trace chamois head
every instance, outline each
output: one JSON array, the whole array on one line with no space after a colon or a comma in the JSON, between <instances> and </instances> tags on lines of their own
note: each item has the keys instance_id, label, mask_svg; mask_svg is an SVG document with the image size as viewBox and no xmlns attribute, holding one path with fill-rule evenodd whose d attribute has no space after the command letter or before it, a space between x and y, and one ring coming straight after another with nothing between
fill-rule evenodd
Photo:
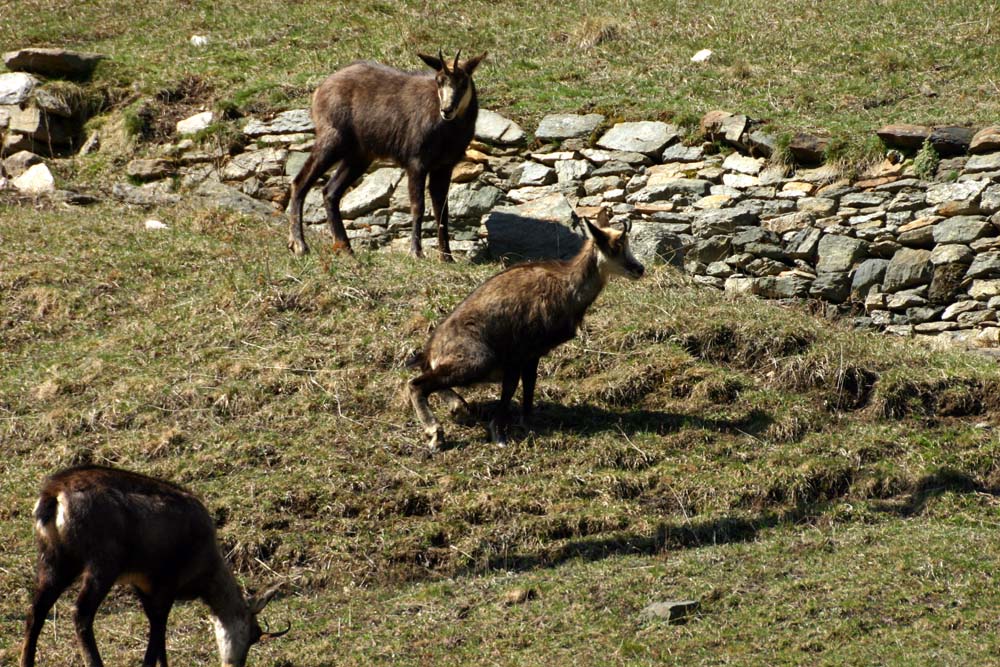
<instances>
[{"instance_id":1,"label":"chamois head","mask_svg":"<svg viewBox=\"0 0 1000 667\"><path fill-rule=\"evenodd\" d=\"M234 619L216 618L214 623L217 643L223 667L244 667L250 647L254 644L279 637L287 633L291 626L277 632L271 632L266 628L261 628L257 616L278 592L281 585L275 585L257 595L247 598L244 612Z\"/></svg>"},{"instance_id":2,"label":"chamois head","mask_svg":"<svg viewBox=\"0 0 1000 667\"><path fill-rule=\"evenodd\" d=\"M584 222L589 236L593 239L598 258L598 267L604 276L622 275L634 280L640 278L644 273L644 266L636 260L629 247L628 233L631 229L631 221L626 221L621 232L610 227L602 227L594 224L584 217Z\"/></svg>"},{"instance_id":3,"label":"chamois head","mask_svg":"<svg viewBox=\"0 0 1000 667\"><path fill-rule=\"evenodd\" d=\"M437 57L424 54L417 54L421 59L437 73L435 77L439 102L439 112L443 120L449 121L463 115L472 98L472 74L487 53L483 53L460 63L459 58L460 50L456 53L453 63L449 66L440 49Z\"/></svg>"}]
</instances>

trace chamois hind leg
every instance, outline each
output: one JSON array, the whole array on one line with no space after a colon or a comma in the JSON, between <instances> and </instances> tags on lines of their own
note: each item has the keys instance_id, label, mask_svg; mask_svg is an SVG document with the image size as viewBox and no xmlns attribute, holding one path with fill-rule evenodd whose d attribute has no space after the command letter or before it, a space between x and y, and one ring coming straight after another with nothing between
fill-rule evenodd
<instances>
[{"instance_id":1,"label":"chamois hind leg","mask_svg":"<svg viewBox=\"0 0 1000 667\"><path fill-rule=\"evenodd\" d=\"M412 222L412 227L410 251L410 255L418 258L423 256L421 236L421 230L425 209L424 191L427 178L426 172L421 169L412 167L407 169L408 185Z\"/></svg>"},{"instance_id":2,"label":"chamois hind leg","mask_svg":"<svg viewBox=\"0 0 1000 667\"><path fill-rule=\"evenodd\" d=\"M349 242L339 208L340 202L347 189L366 171L368 164L361 162L349 162L345 159L338 167L329 181L324 188L324 198L329 227L334 239L334 248L340 250L342 249L349 253L353 253Z\"/></svg>"},{"instance_id":3,"label":"chamois hind leg","mask_svg":"<svg viewBox=\"0 0 1000 667\"><path fill-rule=\"evenodd\" d=\"M521 368L522 390L522 425L528 421L533 411L534 403L534 394L537 377L538 367L540 359L536 358L524 363Z\"/></svg>"},{"instance_id":4,"label":"chamois hind leg","mask_svg":"<svg viewBox=\"0 0 1000 667\"><path fill-rule=\"evenodd\" d=\"M148 645L143 661L143 667L167 667L166 646L166 637L167 621L173 602L172 597L164 594L154 595L147 594L136 588L136 593L139 598L150 625Z\"/></svg>"},{"instance_id":5,"label":"chamois hind leg","mask_svg":"<svg viewBox=\"0 0 1000 667\"><path fill-rule=\"evenodd\" d=\"M491 435L494 443L502 447L507 444L507 429L509 421L509 406L517 387L520 377L521 369L517 367L504 368L502 382L501 397L494 416L490 424Z\"/></svg>"},{"instance_id":6,"label":"chamois hind leg","mask_svg":"<svg viewBox=\"0 0 1000 667\"><path fill-rule=\"evenodd\" d=\"M114 583L114 578L96 570L85 570L82 587L77 599L74 615L74 624L79 645L83 653L87 667L103 667L103 662L100 657L93 630L93 625L97 610Z\"/></svg>"},{"instance_id":7,"label":"chamois hind leg","mask_svg":"<svg viewBox=\"0 0 1000 667\"><path fill-rule=\"evenodd\" d=\"M452 167L430 172L428 187L430 193L433 211L437 226L437 234L439 251L441 260L447 262L454 261L451 251L448 224L447 198L452 172Z\"/></svg>"},{"instance_id":8,"label":"chamois hind leg","mask_svg":"<svg viewBox=\"0 0 1000 667\"><path fill-rule=\"evenodd\" d=\"M39 559L36 587L31 606L26 619L24 640L19 667L34 667L37 647L37 641L43 625L50 610L60 596L72 582L79 572L78 570L66 571L60 573L59 564L44 556Z\"/></svg>"},{"instance_id":9,"label":"chamois hind leg","mask_svg":"<svg viewBox=\"0 0 1000 667\"><path fill-rule=\"evenodd\" d=\"M339 152L339 143L337 139L329 136L324 140L318 140L299 172L293 179L289 209L289 234L288 247L295 255L304 255L309 251L304 237L302 222L302 215L305 198L313 184L340 159Z\"/></svg>"},{"instance_id":10,"label":"chamois hind leg","mask_svg":"<svg viewBox=\"0 0 1000 667\"><path fill-rule=\"evenodd\" d=\"M438 365L409 381L408 388L410 399L416 414L424 429L429 448L432 452L441 448L444 436L443 429L429 407L428 398L432 393L445 392L446 399L450 402L456 398L464 404L461 398L451 388L457 386L465 386L481 380L488 375L492 365L489 356L484 354L479 358L477 363L456 368L449 364ZM476 358L471 353L465 359Z\"/></svg>"}]
</instances>

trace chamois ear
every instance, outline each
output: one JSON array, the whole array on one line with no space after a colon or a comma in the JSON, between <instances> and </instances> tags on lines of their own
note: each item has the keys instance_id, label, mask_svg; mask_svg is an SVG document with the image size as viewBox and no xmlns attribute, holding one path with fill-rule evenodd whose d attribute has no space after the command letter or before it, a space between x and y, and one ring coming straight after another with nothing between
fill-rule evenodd
<instances>
[{"instance_id":1,"label":"chamois ear","mask_svg":"<svg viewBox=\"0 0 1000 667\"><path fill-rule=\"evenodd\" d=\"M481 54L473 57L467 60L462 64L462 68L466 73L467 75L471 76L483 59L488 55L485 51Z\"/></svg>"},{"instance_id":2,"label":"chamois ear","mask_svg":"<svg viewBox=\"0 0 1000 667\"><path fill-rule=\"evenodd\" d=\"M436 71L440 71L444 69L445 65L443 59L438 57L421 53L417 53L418 57L426 63L430 67Z\"/></svg>"},{"instance_id":3,"label":"chamois ear","mask_svg":"<svg viewBox=\"0 0 1000 667\"><path fill-rule=\"evenodd\" d=\"M278 583L253 596L248 599L248 603L251 613L255 614L259 614L268 603L275 597L282 587L282 583Z\"/></svg>"},{"instance_id":4,"label":"chamois ear","mask_svg":"<svg viewBox=\"0 0 1000 667\"><path fill-rule=\"evenodd\" d=\"M602 248L607 248L609 244L608 234L598 226L594 224L587 218L583 218L587 235L594 240L597 245Z\"/></svg>"}]
</instances>

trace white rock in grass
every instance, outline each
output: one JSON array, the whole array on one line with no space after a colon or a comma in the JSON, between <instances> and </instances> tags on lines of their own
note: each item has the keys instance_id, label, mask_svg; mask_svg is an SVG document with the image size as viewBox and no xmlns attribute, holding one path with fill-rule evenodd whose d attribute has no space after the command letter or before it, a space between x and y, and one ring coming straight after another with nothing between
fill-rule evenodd
<instances>
[{"instance_id":1,"label":"white rock in grass","mask_svg":"<svg viewBox=\"0 0 1000 667\"><path fill-rule=\"evenodd\" d=\"M145 229L150 230L154 230L167 229L168 227L166 224L158 220L152 219L147 219L144 224Z\"/></svg>"},{"instance_id":2,"label":"white rock in grass","mask_svg":"<svg viewBox=\"0 0 1000 667\"><path fill-rule=\"evenodd\" d=\"M191 44L196 47L203 47L208 45L210 41L210 37L203 35L192 35L190 39Z\"/></svg>"},{"instance_id":3,"label":"white rock in grass","mask_svg":"<svg viewBox=\"0 0 1000 667\"><path fill-rule=\"evenodd\" d=\"M205 111L192 116L177 122L176 126L176 130L179 135L189 135L194 134L208 127L214 119L214 115L212 111Z\"/></svg>"},{"instance_id":4,"label":"white rock in grass","mask_svg":"<svg viewBox=\"0 0 1000 667\"><path fill-rule=\"evenodd\" d=\"M708 62L714 54L713 50L707 49L700 50L691 57L691 62L696 63Z\"/></svg>"},{"instance_id":5,"label":"white rock in grass","mask_svg":"<svg viewBox=\"0 0 1000 667\"><path fill-rule=\"evenodd\" d=\"M29 168L22 174L11 181L15 188L27 194L41 194L54 191L55 187L54 179L48 167L44 164L35 164Z\"/></svg>"}]
</instances>

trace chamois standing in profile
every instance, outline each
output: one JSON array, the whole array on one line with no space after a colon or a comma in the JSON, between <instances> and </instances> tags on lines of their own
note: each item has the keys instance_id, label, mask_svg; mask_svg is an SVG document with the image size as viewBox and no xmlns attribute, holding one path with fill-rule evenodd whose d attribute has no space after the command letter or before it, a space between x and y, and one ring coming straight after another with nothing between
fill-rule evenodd
<instances>
[{"instance_id":1,"label":"chamois standing in profile","mask_svg":"<svg viewBox=\"0 0 1000 667\"><path fill-rule=\"evenodd\" d=\"M413 356L407 365L419 367L422 373L408 383L409 396L432 451L440 447L443 440L443 429L429 408L428 395L441 392L454 415L467 407L464 401L452 388L483 382L502 382L499 404L490 425L493 440L499 444L506 442L509 405L519 382L523 382L522 417L526 419L531 416L538 365L541 357L576 334L586 312L613 275L623 275L636 280L644 274L644 268L631 253L628 240L629 224L621 231L596 226L584 219L590 237L575 256L568 260L548 260L517 265L491 278L469 295L432 333L423 351Z\"/></svg>"},{"instance_id":2,"label":"chamois standing in profile","mask_svg":"<svg viewBox=\"0 0 1000 667\"><path fill-rule=\"evenodd\" d=\"M88 667L103 666L94 637L93 624L98 607L115 583L130 584L139 598L150 625L149 640L142 665L166 667L166 630L168 615L175 600L202 599L210 608L223 667L244 667L251 644L285 634L288 630L273 633L262 631L256 616L278 591L276 586L248 599L244 595L218 547L214 521L198 498L180 486L125 470L96 466L81 466L63 470L45 479L33 513L39 553L33 603L28 613L20 666L34 666L38 637L46 617L56 600L75 579L82 577L82 586L76 601L74 622L77 639Z\"/></svg>"},{"instance_id":3,"label":"chamois standing in profile","mask_svg":"<svg viewBox=\"0 0 1000 667\"><path fill-rule=\"evenodd\" d=\"M342 196L376 158L392 158L406 171L412 219L411 255L421 257L421 225L425 209L424 190L428 181L441 259L452 260L447 225L447 197L453 168L462 159L474 133L478 112L478 101L472 75L486 53L460 63L458 52L450 65L439 51L438 57L417 54L435 73L409 73L371 62L356 62L332 74L318 87L313 96L311 112L316 129L316 138L312 151L293 181L289 208L290 224L288 248L298 255L308 252L302 229L302 211L306 194L317 179L339 161L339 165L324 188L326 213L336 248L351 252L339 207Z\"/></svg>"}]
</instances>

